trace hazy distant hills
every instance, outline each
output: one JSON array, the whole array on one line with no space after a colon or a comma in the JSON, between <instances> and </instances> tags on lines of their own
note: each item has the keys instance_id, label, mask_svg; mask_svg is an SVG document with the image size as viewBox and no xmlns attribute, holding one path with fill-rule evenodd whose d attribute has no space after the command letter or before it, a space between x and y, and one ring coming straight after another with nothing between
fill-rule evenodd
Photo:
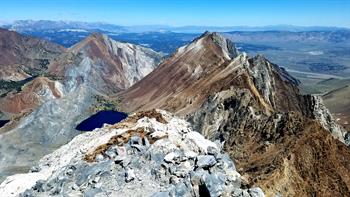
<instances>
[{"instance_id":1,"label":"hazy distant hills","mask_svg":"<svg viewBox=\"0 0 350 197\"><path fill-rule=\"evenodd\" d=\"M306 26L281 25L259 26L179 26L157 25L146 25L124 26L117 25L99 22L80 22L68 21L32 20L18 20L11 22L3 22L2 27L3 27L15 30L19 32L26 31L32 31L45 30L70 29L93 30L98 29L104 31L108 31L116 33L125 32L133 33L161 31L161 32L168 31L183 33L202 33L205 31L215 31L219 32L240 31L290 31L294 32L305 31L327 31L348 30L347 28L339 27Z\"/></svg>"},{"instance_id":2,"label":"hazy distant hills","mask_svg":"<svg viewBox=\"0 0 350 197\"><path fill-rule=\"evenodd\" d=\"M94 23L82 22L60 21L38 20L39 21L29 20L17 20L17 21L6 23L3 22L2 27L9 29L14 30L21 33L25 32L36 31L59 30L66 31L64 30L70 31L68 30L84 32L89 31L93 31L100 30L104 31L121 32L125 32L127 31L124 27L116 25L109 24L103 23Z\"/></svg>"}]
</instances>

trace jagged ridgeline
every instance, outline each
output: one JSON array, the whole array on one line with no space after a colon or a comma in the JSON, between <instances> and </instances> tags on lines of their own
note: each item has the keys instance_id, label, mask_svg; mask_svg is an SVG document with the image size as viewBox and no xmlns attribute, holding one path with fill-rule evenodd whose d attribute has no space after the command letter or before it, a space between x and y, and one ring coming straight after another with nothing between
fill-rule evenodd
<instances>
[{"instance_id":1,"label":"jagged ridgeline","mask_svg":"<svg viewBox=\"0 0 350 197\"><path fill-rule=\"evenodd\" d=\"M225 196L347 196L350 192L350 166L349 135L344 129L337 125L319 97L301 94L298 89L299 81L291 76L283 69L260 55L249 57L246 53L238 51L233 42L216 33L206 32L189 44L180 48L172 55L161 61L160 55L146 48L114 41L104 35L94 34L62 53L47 66L47 72L65 79L58 81L42 77L24 86L18 92L4 96L3 101L9 102L13 96L23 101L24 92L39 92L43 86L47 89L48 94L41 94L35 105L17 110L30 108L31 112L18 120L9 130L8 135L2 138L0 150L9 162L0 161L1 166L8 167L14 163L33 167L29 173L10 176L0 185L0 192L9 196L85 195L90 196ZM126 120L114 125L108 125L90 132L79 134L74 128L81 120L98 111L112 108L131 114ZM21 160L16 159L10 155L21 156ZM34 165L43 155L38 164Z\"/></svg>"},{"instance_id":2,"label":"jagged ridgeline","mask_svg":"<svg viewBox=\"0 0 350 197\"><path fill-rule=\"evenodd\" d=\"M135 111L156 108L164 109L186 118L195 129L211 140L219 140L224 144L224 148L236 162L238 171L248 180L249 184L260 186L268 196L280 195L285 196L299 196L326 195L345 196L349 194L349 171L350 167L349 154L349 135L344 129L337 125L319 97L307 95L301 95L298 88L299 81L292 77L282 68L272 63L261 55L250 57L243 53L239 53L232 42L215 33L207 32L188 45L178 49L176 53L161 63L158 68L120 95L124 98L121 105L125 111Z\"/></svg>"}]
</instances>

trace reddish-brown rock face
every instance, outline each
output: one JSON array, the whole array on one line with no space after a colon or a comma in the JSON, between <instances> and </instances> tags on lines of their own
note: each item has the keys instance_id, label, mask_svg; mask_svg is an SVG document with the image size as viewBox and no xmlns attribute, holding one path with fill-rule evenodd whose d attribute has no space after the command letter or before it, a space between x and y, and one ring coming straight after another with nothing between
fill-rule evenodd
<instances>
[{"instance_id":1,"label":"reddish-brown rock face","mask_svg":"<svg viewBox=\"0 0 350 197\"><path fill-rule=\"evenodd\" d=\"M210 139L225 142L224 147L236 162L238 170L246 177L247 184L261 186L269 196L281 195L290 196L347 196L350 192L350 174L349 149L344 143L343 131L334 125L327 112L315 97L301 95L297 86L298 82L283 69L273 64L261 56L250 58L243 54L238 54L234 49L234 45L217 34L206 33L188 45L179 49L176 53L167 59L154 71L126 91L118 94L123 100L121 106L125 111L136 111L154 108L161 108L186 117L193 125L196 130L201 132ZM343 142L338 141L336 137Z\"/></svg>"},{"instance_id":2,"label":"reddish-brown rock face","mask_svg":"<svg viewBox=\"0 0 350 197\"><path fill-rule=\"evenodd\" d=\"M188 114L198 109L209 96L220 91L232 88L248 88L262 107L264 107L266 112L275 110L282 111L295 110L300 111L297 85L298 81L291 77L282 69L271 63L261 56L250 58L243 54L238 54L232 42L215 33L206 33L187 46L180 48L174 55L167 59L156 69L142 80L120 95L124 100L123 106L126 111L144 110L159 107L176 113L182 115Z\"/></svg>"},{"instance_id":3,"label":"reddish-brown rock face","mask_svg":"<svg viewBox=\"0 0 350 197\"><path fill-rule=\"evenodd\" d=\"M139 46L126 43L121 43L113 40L104 35L97 33L95 33L70 48L68 52L64 54L56 61L49 65L49 72L55 75L59 75L64 76L69 68L76 67L79 71L80 67L84 67L85 81L89 81L100 91L109 93L124 90L151 72L158 64L161 58L161 55L149 49Z\"/></svg>"},{"instance_id":4,"label":"reddish-brown rock face","mask_svg":"<svg viewBox=\"0 0 350 197\"><path fill-rule=\"evenodd\" d=\"M0 29L0 79L5 80L19 81L36 74L44 71L47 69L47 65L56 57L66 50L65 48L59 45L51 43L47 41L21 35L15 32L6 30L4 29Z\"/></svg>"},{"instance_id":5,"label":"reddish-brown rock face","mask_svg":"<svg viewBox=\"0 0 350 197\"><path fill-rule=\"evenodd\" d=\"M226 51L214 42L213 37L217 35L205 34L189 45L178 49L176 53L166 60L154 71L125 92L120 95L125 99L125 109L131 111L159 107L175 112L181 109L187 111L191 111L192 105L198 107L207 98L205 97L216 89L218 90L224 86L229 87L229 84L215 85L215 83L226 80L231 81L228 79L229 72L224 72L224 68L233 68L234 64L230 65L230 55L226 46Z\"/></svg>"}]
</instances>

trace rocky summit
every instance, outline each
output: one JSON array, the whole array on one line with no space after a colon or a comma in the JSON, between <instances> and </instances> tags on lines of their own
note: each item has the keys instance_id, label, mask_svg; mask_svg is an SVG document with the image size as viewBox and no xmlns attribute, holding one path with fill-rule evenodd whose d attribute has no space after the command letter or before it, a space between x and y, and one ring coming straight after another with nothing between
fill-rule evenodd
<instances>
[{"instance_id":1,"label":"rocky summit","mask_svg":"<svg viewBox=\"0 0 350 197\"><path fill-rule=\"evenodd\" d=\"M103 128L76 136L72 141L50 154L41 159L38 165L32 168L30 173L10 176L0 185L0 194L7 196L21 196L25 197L36 196L150 196L158 197L165 196L228 196L263 197L265 193L258 187L248 187L240 175L236 170L234 162L221 149L221 143L209 141L197 132L192 130L189 123L164 111L154 110L136 113L126 120L116 125L107 125Z\"/></svg>"}]
</instances>

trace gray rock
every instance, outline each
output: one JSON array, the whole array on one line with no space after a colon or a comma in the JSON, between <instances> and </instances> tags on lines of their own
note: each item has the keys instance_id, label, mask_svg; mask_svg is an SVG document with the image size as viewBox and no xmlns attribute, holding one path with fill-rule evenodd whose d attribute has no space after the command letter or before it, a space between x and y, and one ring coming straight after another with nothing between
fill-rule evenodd
<instances>
[{"instance_id":1,"label":"gray rock","mask_svg":"<svg viewBox=\"0 0 350 197\"><path fill-rule=\"evenodd\" d=\"M350 146L350 132L346 133L344 140L345 140L345 144L348 146Z\"/></svg>"},{"instance_id":2,"label":"gray rock","mask_svg":"<svg viewBox=\"0 0 350 197\"><path fill-rule=\"evenodd\" d=\"M34 185L32 189L39 192L44 192L45 190L45 181L44 180L41 180L37 181L35 185Z\"/></svg>"},{"instance_id":3,"label":"gray rock","mask_svg":"<svg viewBox=\"0 0 350 197\"><path fill-rule=\"evenodd\" d=\"M214 166L217 162L214 156L210 155L199 155L198 157L197 155L197 159L196 163L197 167L204 168L206 168Z\"/></svg>"},{"instance_id":4,"label":"gray rock","mask_svg":"<svg viewBox=\"0 0 350 197\"><path fill-rule=\"evenodd\" d=\"M20 197L34 197L34 196L31 190L26 190L24 193L20 194Z\"/></svg>"},{"instance_id":5,"label":"gray rock","mask_svg":"<svg viewBox=\"0 0 350 197\"><path fill-rule=\"evenodd\" d=\"M66 175L71 176L72 176L74 172L73 169L67 169L66 174Z\"/></svg>"},{"instance_id":6,"label":"gray rock","mask_svg":"<svg viewBox=\"0 0 350 197\"><path fill-rule=\"evenodd\" d=\"M146 149L146 147L142 145L136 144L132 144L131 147L136 149L140 152L144 152Z\"/></svg>"},{"instance_id":7,"label":"gray rock","mask_svg":"<svg viewBox=\"0 0 350 197\"><path fill-rule=\"evenodd\" d=\"M180 181L180 179L179 178L175 176L171 176L169 180L169 183L173 185L175 185L179 183Z\"/></svg>"},{"instance_id":8,"label":"gray rock","mask_svg":"<svg viewBox=\"0 0 350 197\"><path fill-rule=\"evenodd\" d=\"M91 176L93 175L102 174L110 171L111 167L113 164L113 162L111 161L106 161L104 162L96 163L93 165L88 165L86 164L81 166L76 170L76 174L78 174L80 175L76 177L76 182L75 182L79 187L88 181Z\"/></svg>"},{"instance_id":9,"label":"gray rock","mask_svg":"<svg viewBox=\"0 0 350 197\"><path fill-rule=\"evenodd\" d=\"M38 172L42 169L38 166L33 166L30 168L30 172L34 173L32 172Z\"/></svg>"},{"instance_id":10,"label":"gray rock","mask_svg":"<svg viewBox=\"0 0 350 197\"><path fill-rule=\"evenodd\" d=\"M175 190L175 196L187 196L185 195L190 193L190 191L187 186L183 183L182 182L178 184L177 183Z\"/></svg>"},{"instance_id":11,"label":"gray rock","mask_svg":"<svg viewBox=\"0 0 350 197\"><path fill-rule=\"evenodd\" d=\"M224 169L236 170L235 166L233 162L230 158L228 154L224 153L226 154L219 154L217 157L219 162Z\"/></svg>"},{"instance_id":12,"label":"gray rock","mask_svg":"<svg viewBox=\"0 0 350 197\"><path fill-rule=\"evenodd\" d=\"M246 190L242 190L242 192L240 196L243 197L251 197L248 191L249 190L244 189Z\"/></svg>"},{"instance_id":13,"label":"gray rock","mask_svg":"<svg viewBox=\"0 0 350 197\"><path fill-rule=\"evenodd\" d=\"M230 188L231 190L231 196L237 197L235 196L239 197L242 197L243 195L243 190L239 188Z\"/></svg>"},{"instance_id":14,"label":"gray rock","mask_svg":"<svg viewBox=\"0 0 350 197\"><path fill-rule=\"evenodd\" d=\"M101 177L97 175L98 176L94 176L96 177L92 180L92 183L98 183L100 181Z\"/></svg>"},{"instance_id":15,"label":"gray rock","mask_svg":"<svg viewBox=\"0 0 350 197\"><path fill-rule=\"evenodd\" d=\"M150 159L155 162L158 163L159 163L163 162L165 155L163 153L159 153L155 152L157 153L151 152L150 155Z\"/></svg>"},{"instance_id":16,"label":"gray rock","mask_svg":"<svg viewBox=\"0 0 350 197\"><path fill-rule=\"evenodd\" d=\"M117 155L114 159L115 163L117 163L117 164L122 162L125 158L118 155L118 157Z\"/></svg>"},{"instance_id":17,"label":"gray rock","mask_svg":"<svg viewBox=\"0 0 350 197\"><path fill-rule=\"evenodd\" d=\"M136 176L135 175L134 170L130 169L127 169L125 173L125 180L126 182L130 182L135 179Z\"/></svg>"},{"instance_id":18,"label":"gray rock","mask_svg":"<svg viewBox=\"0 0 350 197\"><path fill-rule=\"evenodd\" d=\"M97 194L102 192L102 189L98 188L91 188L93 189L89 189L84 192L84 197L95 197L96 195Z\"/></svg>"},{"instance_id":19,"label":"gray rock","mask_svg":"<svg viewBox=\"0 0 350 197\"><path fill-rule=\"evenodd\" d=\"M146 146L144 147L149 147L150 145L149 141L147 137L144 137L142 140L142 145Z\"/></svg>"},{"instance_id":20,"label":"gray rock","mask_svg":"<svg viewBox=\"0 0 350 197\"><path fill-rule=\"evenodd\" d=\"M254 188L250 188L248 191L251 197L265 197L265 196L261 188L257 187L252 187Z\"/></svg>"},{"instance_id":21,"label":"gray rock","mask_svg":"<svg viewBox=\"0 0 350 197\"><path fill-rule=\"evenodd\" d=\"M185 161L178 165L171 164L169 168L169 170L171 174L176 176L179 177L184 178L189 175L189 174L194 168L194 167L189 161Z\"/></svg>"},{"instance_id":22,"label":"gray rock","mask_svg":"<svg viewBox=\"0 0 350 197\"><path fill-rule=\"evenodd\" d=\"M103 161L105 159L103 155L99 154L96 156L96 161L99 162Z\"/></svg>"},{"instance_id":23,"label":"gray rock","mask_svg":"<svg viewBox=\"0 0 350 197\"><path fill-rule=\"evenodd\" d=\"M208 172L202 169L199 169L195 171L191 171L190 174L190 178L192 185L200 185L202 184L203 176L206 174L208 174Z\"/></svg>"},{"instance_id":24,"label":"gray rock","mask_svg":"<svg viewBox=\"0 0 350 197\"><path fill-rule=\"evenodd\" d=\"M210 155L212 155L216 157L220 152L219 150L213 147L209 146L207 149L207 153Z\"/></svg>"},{"instance_id":25,"label":"gray rock","mask_svg":"<svg viewBox=\"0 0 350 197\"><path fill-rule=\"evenodd\" d=\"M165 161L169 163L173 163L174 162L180 158L180 154L177 152L172 152L168 153L166 156L165 154L164 161Z\"/></svg>"},{"instance_id":26,"label":"gray rock","mask_svg":"<svg viewBox=\"0 0 350 197\"><path fill-rule=\"evenodd\" d=\"M205 174L203 178L204 183L210 194L210 196L219 196L223 193L224 189L224 182L218 175L214 174Z\"/></svg>"},{"instance_id":27,"label":"gray rock","mask_svg":"<svg viewBox=\"0 0 350 197\"><path fill-rule=\"evenodd\" d=\"M73 182L72 189L73 190L78 191L79 189L79 187L74 183Z\"/></svg>"},{"instance_id":28,"label":"gray rock","mask_svg":"<svg viewBox=\"0 0 350 197\"><path fill-rule=\"evenodd\" d=\"M126 159L125 157L121 163L123 167L127 167L131 162L131 158L130 157L126 157Z\"/></svg>"},{"instance_id":29,"label":"gray rock","mask_svg":"<svg viewBox=\"0 0 350 197\"><path fill-rule=\"evenodd\" d=\"M165 191L167 192L157 192L150 196L153 197L170 197L169 192Z\"/></svg>"},{"instance_id":30,"label":"gray rock","mask_svg":"<svg viewBox=\"0 0 350 197\"><path fill-rule=\"evenodd\" d=\"M109 150L104 153L108 156L108 157L112 159L116 157L117 156L116 152L112 150Z\"/></svg>"},{"instance_id":31,"label":"gray rock","mask_svg":"<svg viewBox=\"0 0 350 197\"><path fill-rule=\"evenodd\" d=\"M136 144L142 144L142 139L138 136L134 135L136 136L132 136L129 141L130 146L131 145Z\"/></svg>"},{"instance_id":32,"label":"gray rock","mask_svg":"<svg viewBox=\"0 0 350 197\"><path fill-rule=\"evenodd\" d=\"M186 170L180 167L176 167L178 166L169 168L169 170L171 174L176 176L179 177L184 178L188 173Z\"/></svg>"},{"instance_id":33,"label":"gray rock","mask_svg":"<svg viewBox=\"0 0 350 197\"><path fill-rule=\"evenodd\" d=\"M141 162L140 158L135 158L131 160L130 163L131 168L140 169L142 168L142 160Z\"/></svg>"}]
</instances>

